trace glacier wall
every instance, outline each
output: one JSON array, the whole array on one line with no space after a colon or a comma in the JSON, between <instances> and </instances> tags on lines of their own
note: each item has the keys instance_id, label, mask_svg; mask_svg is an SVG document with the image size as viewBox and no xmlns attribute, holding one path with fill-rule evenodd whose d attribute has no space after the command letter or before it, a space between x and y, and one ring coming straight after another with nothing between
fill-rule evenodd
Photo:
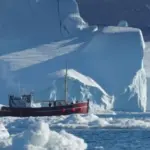
<instances>
[{"instance_id":1,"label":"glacier wall","mask_svg":"<svg viewBox=\"0 0 150 150\"><path fill-rule=\"evenodd\" d=\"M148 98L147 103L147 111L150 111L150 91L149 93L150 85L150 78L148 76L147 81L147 88L148 86L147 91L147 100Z\"/></svg>"},{"instance_id":2,"label":"glacier wall","mask_svg":"<svg viewBox=\"0 0 150 150\"><path fill-rule=\"evenodd\" d=\"M83 51L81 55L82 62L80 66L84 72L84 74L88 74L91 77L103 87L107 93L116 97L113 108L120 111L122 110L127 111L131 110L132 111L141 111L139 110L146 111L146 105L147 99L146 76L145 71L143 67L143 51L145 46L142 34L139 29L124 27L105 27L102 31L98 32L95 36ZM89 69L84 69L87 65ZM92 69L92 72L88 71ZM129 104L131 107L130 109Z\"/></svg>"},{"instance_id":3,"label":"glacier wall","mask_svg":"<svg viewBox=\"0 0 150 150\"><path fill-rule=\"evenodd\" d=\"M84 25L87 26L85 22L79 17L79 12L76 1L74 0L64 0L66 1L58 0L25 0L19 0L21 1L15 0L16 1L8 0L4 0L0 1L0 46L1 52L0 54L2 54L10 52L18 51L29 48L35 47L39 45L48 43L52 41L56 41L62 39L63 34L67 35L71 33L70 29L66 27L67 23L69 23L73 22L72 28L71 29L76 31L77 29L84 28ZM82 27L78 26L81 25Z\"/></svg>"},{"instance_id":4,"label":"glacier wall","mask_svg":"<svg viewBox=\"0 0 150 150\"><path fill-rule=\"evenodd\" d=\"M110 109L120 111L146 111L146 89L146 78L145 71L143 67L143 55L144 43L141 31L138 29L126 27L107 27L100 29L96 27L88 27L88 25L80 16L77 4L75 0L50 0L38 0L17 1L7 0L0 2L1 10L0 27L0 68L1 72L0 77L0 85L1 89L0 94L2 98L1 102L2 104L7 103L7 94L11 92L16 92L23 88L26 93L32 90L39 91L48 87L54 82L48 78L50 73L64 69L66 60L68 61L69 69L72 69L94 80L101 88L101 90L94 86L90 90L87 94L90 93L94 95L92 100L106 109ZM76 82L71 82L74 91L69 91L74 95L70 98L74 98L77 91L83 94L83 88L78 89L84 85L90 86L81 82L79 77ZM60 86L62 80L57 79L55 86ZM56 93L60 99L60 93ZM81 98L79 95L75 99Z\"/></svg>"},{"instance_id":5,"label":"glacier wall","mask_svg":"<svg viewBox=\"0 0 150 150\"><path fill-rule=\"evenodd\" d=\"M144 53L144 67L146 71L147 81L147 111L150 111L150 91L149 93L150 89L150 68L149 70L150 66L149 60L150 56L150 43L148 42L146 42L146 47Z\"/></svg>"}]
</instances>

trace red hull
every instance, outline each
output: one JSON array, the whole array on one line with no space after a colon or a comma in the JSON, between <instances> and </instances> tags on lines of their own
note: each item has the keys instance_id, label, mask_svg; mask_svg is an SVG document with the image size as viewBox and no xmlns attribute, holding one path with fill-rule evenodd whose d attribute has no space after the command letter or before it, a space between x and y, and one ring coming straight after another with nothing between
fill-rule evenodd
<instances>
[{"instance_id":1,"label":"red hull","mask_svg":"<svg viewBox=\"0 0 150 150\"><path fill-rule=\"evenodd\" d=\"M7 116L22 117L39 116L55 116L66 115L79 113L80 114L84 114L88 113L89 107L89 102L81 102L83 103L79 103L62 106L50 107L33 108L18 108L2 107L2 109L0 111L0 116Z\"/></svg>"}]
</instances>

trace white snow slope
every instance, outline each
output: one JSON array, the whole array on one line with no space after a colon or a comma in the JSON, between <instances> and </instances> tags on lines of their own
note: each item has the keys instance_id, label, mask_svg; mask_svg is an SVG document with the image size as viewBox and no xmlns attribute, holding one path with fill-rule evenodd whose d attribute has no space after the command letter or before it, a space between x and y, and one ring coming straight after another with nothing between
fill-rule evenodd
<instances>
[{"instance_id":1,"label":"white snow slope","mask_svg":"<svg viewBox=\"0 0 150 150\"><path fill-rule=\"evenodd\" d=\"M82 97L82 99L89 97L103 108L121 111L146 111L147 97L146 92L147 92L145 71L143 67L143 52L144 46L143 37L141 31L138 29L126 27L106 27L100 30L95 26L89 27L80 16L77 4L75 0L29 0L23 1L25 0L16 1L7 0L3 1L0 1L0 81L0 94L1 98L0 103L5 104L7 103L7 96L10 92L19 93L21 89L26 92L33 90L35 91L35 95L45 95L40 93L44 93L45 89L49 89L48 99L54 92L58 99L63 91L58 91L58 87L62 86L62 79L58 78L53 80L48 75L56 72L56 77L58 72L65 68L66 60L68 63L68 67L71 71L69 82L70 93L74 93L69 96L73 99L77 99ZM87 80L92 81L87 85Z\"/></svg>"}]
</instances>

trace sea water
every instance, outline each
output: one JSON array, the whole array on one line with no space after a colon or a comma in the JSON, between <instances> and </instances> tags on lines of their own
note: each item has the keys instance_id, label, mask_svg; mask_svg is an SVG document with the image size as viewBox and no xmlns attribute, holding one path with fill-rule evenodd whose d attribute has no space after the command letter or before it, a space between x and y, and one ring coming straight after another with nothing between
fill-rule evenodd
<instances>
[{"instance_id":1,"label":"sea water","mask_svg":"<svg viewBox=\"0 0 150 150\"><path fill-rule=\"evenodd\" d=\"M127 150L150 150L150 130L148 129L78 129L80 130L77 129L73 130L67 130L68 132L73 134L81 138L83 138L88 145L88 146L87 150Z\"/></svg>"}]
</instances>

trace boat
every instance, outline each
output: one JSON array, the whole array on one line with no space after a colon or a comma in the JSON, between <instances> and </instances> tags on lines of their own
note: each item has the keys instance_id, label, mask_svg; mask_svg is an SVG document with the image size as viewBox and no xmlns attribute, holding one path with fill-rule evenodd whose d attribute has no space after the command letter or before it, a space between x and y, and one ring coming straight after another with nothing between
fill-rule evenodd
<instances>
[{"instance_id":1,"label":"boat","mask_svg":"<svg viewBox=\"0 0 150 150\"><path fill-rule=\"evenodd\" d=\"M9 106L5 106L1 107L0 114L0 116L6 116L23 117L27 117L34 116L32 117L41 116L56 116L74 114L87 114L89 110L89 99L88 99L84 101L80 101L72 102L68 101L68 97L67 76L67 69L66 67L65 84L65 99L63 100L56 100L38 101L34 101L33 98L34 97L32 92L28 94L24 94L20 96L10 95L9 96ZM45 103L46 105L47 106L33 107L32 106L33 102L36 103Z\"/></svg>"}]
</instances>

